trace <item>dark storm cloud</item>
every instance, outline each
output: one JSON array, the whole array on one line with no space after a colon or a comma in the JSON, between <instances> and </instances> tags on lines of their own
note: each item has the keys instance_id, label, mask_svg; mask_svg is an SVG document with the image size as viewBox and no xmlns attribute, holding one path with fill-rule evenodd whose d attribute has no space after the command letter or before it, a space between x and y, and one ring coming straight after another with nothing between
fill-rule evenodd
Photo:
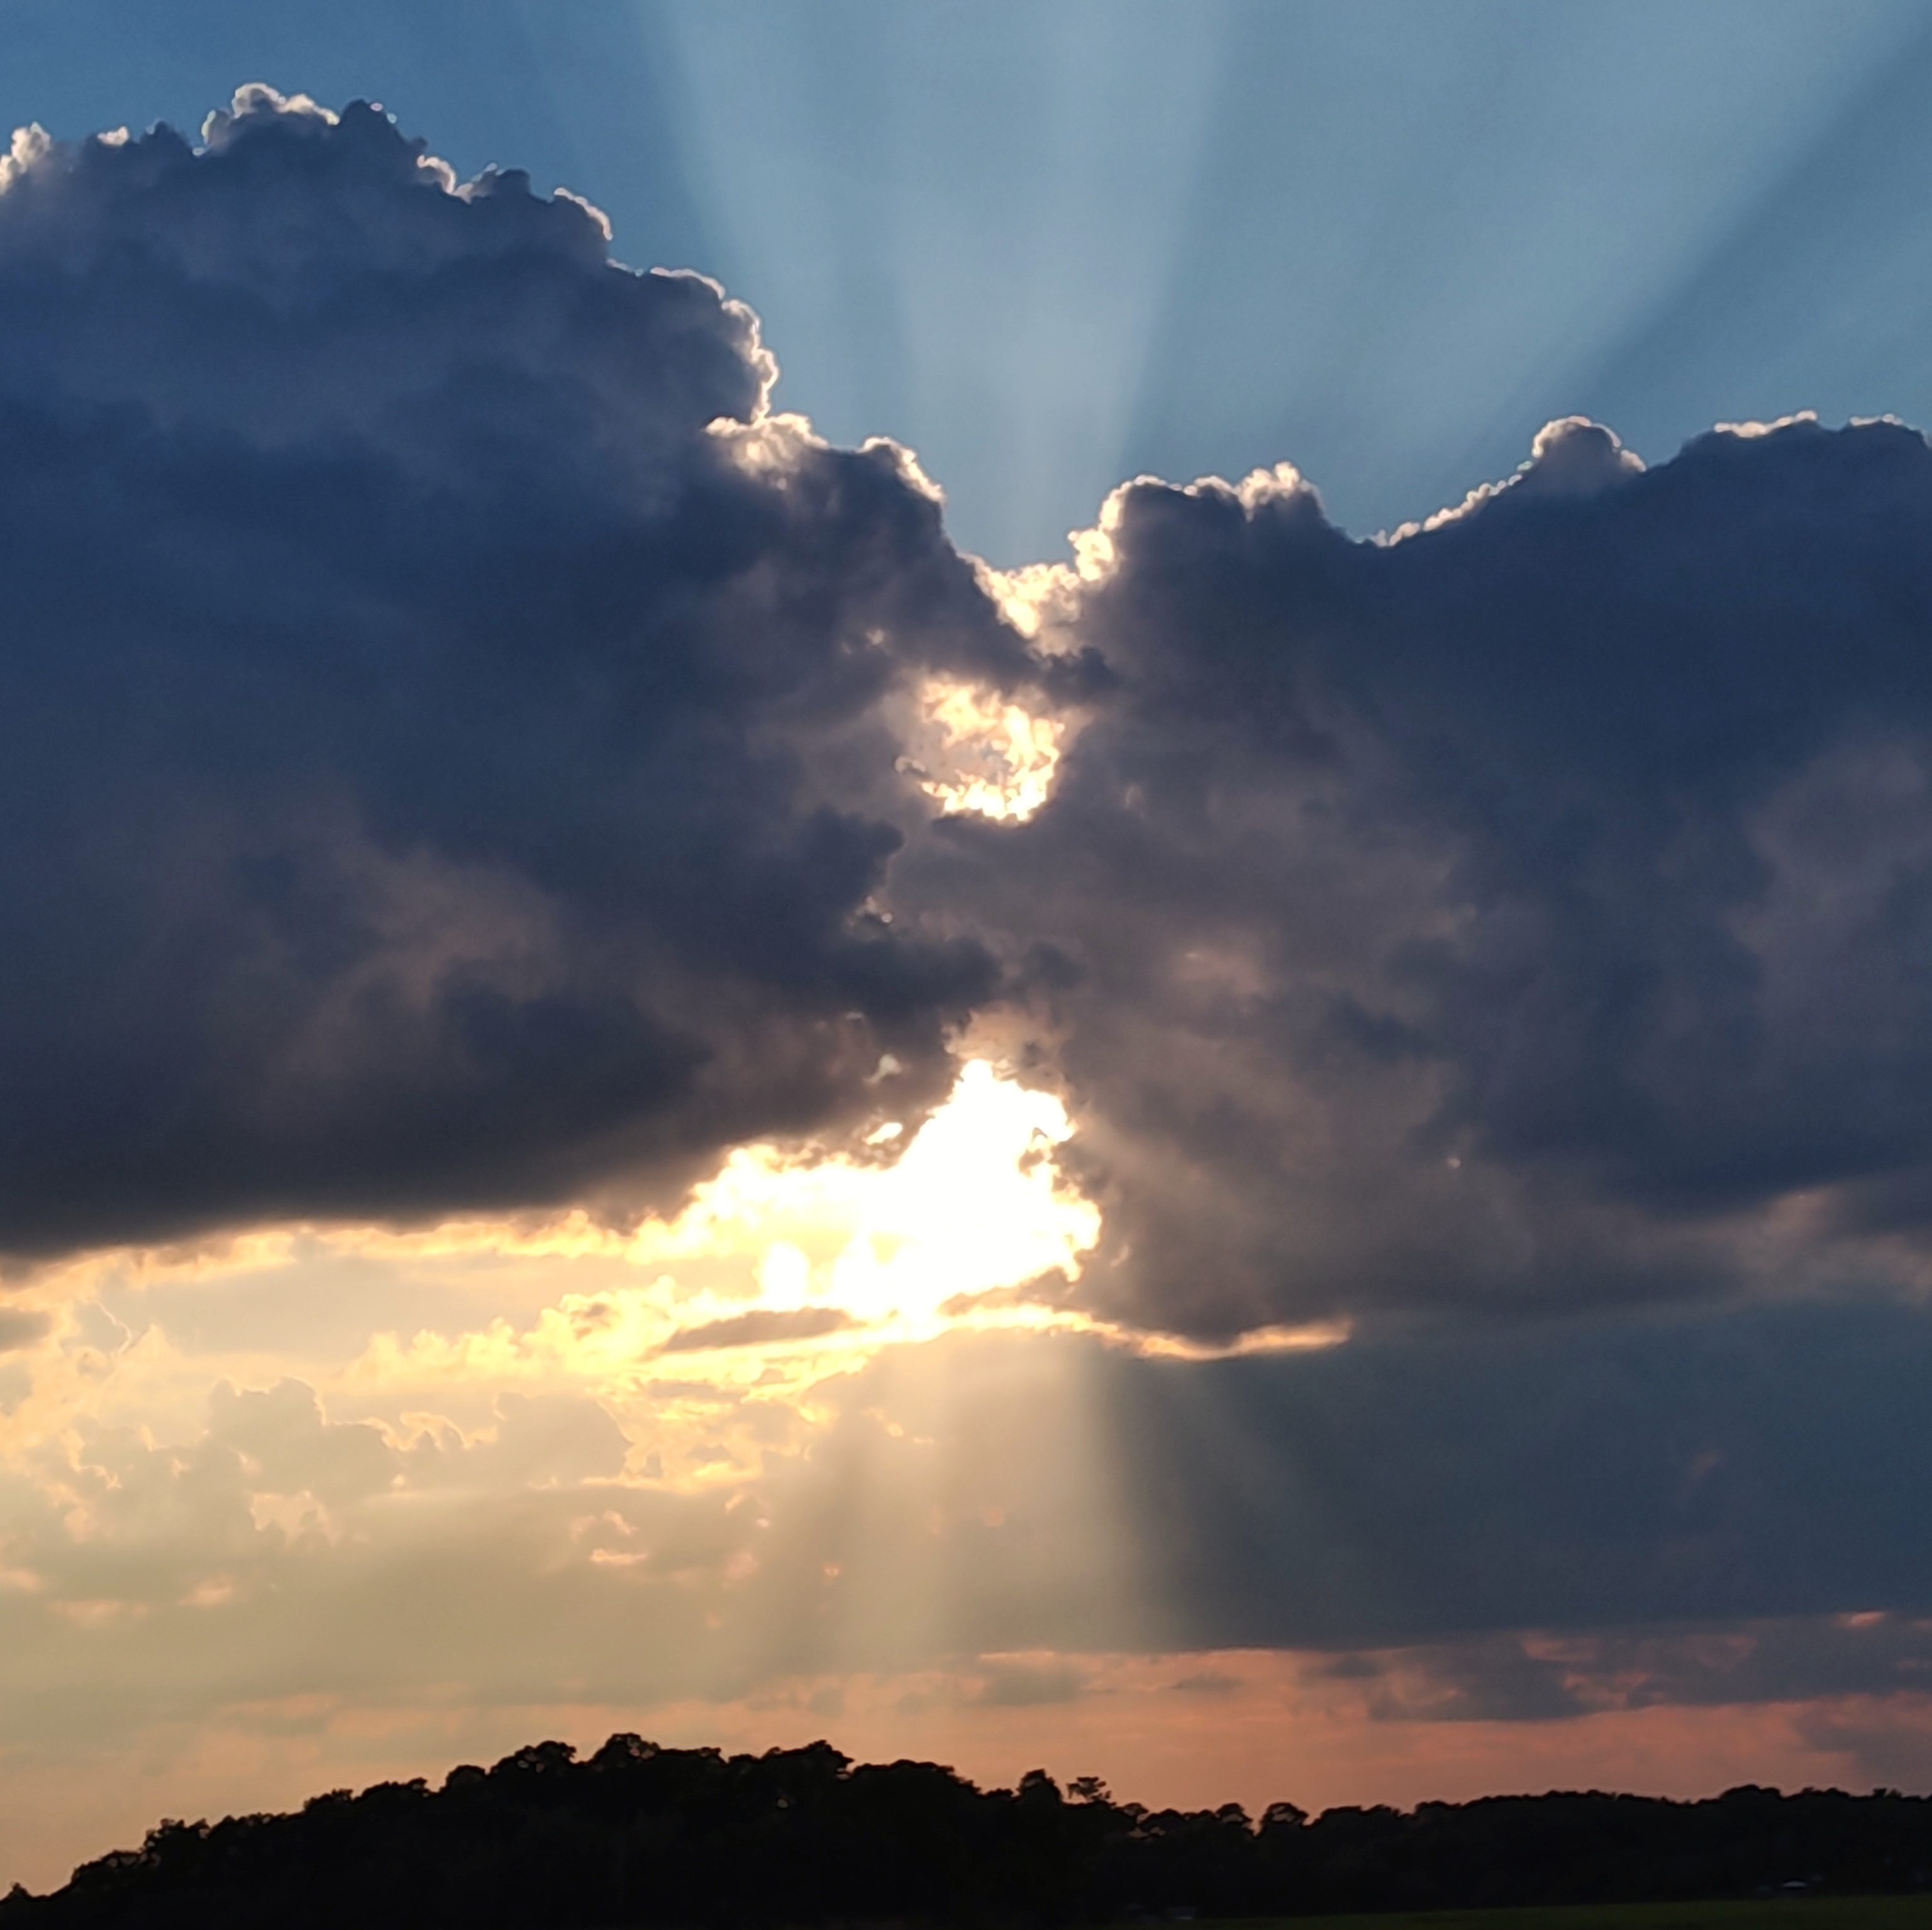
<instances>
[{"instance_id":1,"label":"dark storm cloud","mask_svg":"<svg viewBox=\"0 0 1932 1930\"><path fill-rule=\"evenodd\" d=\"M1200 1331L1419 1303L1529 1305L1706 1291L1829 1265L1829 1237L1924 1223L1932 1147L1932 455L1917 433L1884 423L1831 433L1803 422L1770 434L1712 434L1647 473L1598 428L1555 425L1520 479L1393 545L1349 542L1292 475L1182 489L1144 480L1111 504L1112 563L1081 591L1066 626L1118 680L1062 766L1056 796L1024 827L956 823L921 861L919 890L1016 934L1054 966L1041 992L1081 1128L1070 1159L1106 1208L1107 1240L1085 1289L1114 1312Z\"/></svg>"},{"instance_id":2,"label":"dark storm cloud","mask_svg":"<svg viewBox=\"0 0 1932 1930\"><path fill-rule=\"evenodd\" d=\"M352 107L339 119L250 90L193 146L169 130L65 149L19 137L0 201L0 566L4 569L0 769L0 1246L25 1253L274 1214L416 1212L582 1197L616 1171L674 1181L748 1136L838 1127L867 1113L883 1052L903 1068L886 1090L916 1104L944 1084L944 1026L992 991L995 968L976 942L890 930L862 909L917 809L879 706L912 671L949 665L1010 685L1027 665L944 537L937 500L895 449L835 452L760 415L772 371L750 315L702 279L616 268L595 213L498 174L461 188L376 111Z\"/></svg>"},{"instance_id":3,"label":"dark storm cloud","mask_svg":"<svg viewBox=\"0 0 1932 1930\"><path fill-rule=\"evenodd\" d=\"M890 445L841 452L762 412L772 370L749 315L704 280L617 269L593 212L500 175L461 188L370 109L334 118L250 92L194 146L168 131L62 149L23 137L0 194L0 1246L18 1254L280 1214L410 1214L572 1200L662 1201L733 1143L916 1115L946 1082L948 1024L1024 992L1079 1129L1062 1161L1106 1210L1106 1234L1078 1291L1102 1312L1197 1334L1417 1307L1547 1307L1910 1273L1932 1211L1932 453L1897 425L1708 436L1647 473L1598 428L1556 425L1518 480L1393 545L1349 542L1295 478L1124 489L1108 509L1111 559L1053 611L1048 653L1030 658L945 537L936 497ZM1082 705L1054 796L1030 824L932 818L892 720L933 671Z\"/></svg>"},{"instance_id":4,"label":"dark storm cloud","mask_svg":"<svg viewBox=\"0 0 1932 1930\"><path fill-rule=\"evenodd\" d=\"M1922 1622L1932 1613L1932 1432L1922 1394L1932 1368L1932 1322L1922 1310L1870 1302L1646 1314L1411 1332L1316 1352L1198 1364L1124 1360L1109 1367L1102 1386L1122 1451L1119 1490L1147 1564L1144 1594L1165 1623L1143 1637L1152 1646L1381 1649L1530 1628L1556 1632L1876 1613ZM1899 1653L1894 1637L1862 1638L1857 1653ZM1926 1628L1893 1635L1926 1652Z\"/></svg>"}]
</instances>

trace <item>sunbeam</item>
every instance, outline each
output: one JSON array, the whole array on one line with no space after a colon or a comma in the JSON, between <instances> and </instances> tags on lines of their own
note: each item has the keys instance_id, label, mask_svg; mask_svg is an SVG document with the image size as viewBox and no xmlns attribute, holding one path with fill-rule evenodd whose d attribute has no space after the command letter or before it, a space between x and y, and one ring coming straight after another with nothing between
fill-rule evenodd
<instances>
[{"instance_id":1,"label":"sunbeam","mask_svg":"<svg viewBox=\"0 0 1932 1930\"><path fill-rule=\"evenodd\" d=\"M1908 45L1921 16L1910 0L1877 0L1832 17L1801 5L1631 5L1605 12L1493 0L1447 12L1394 0L1363 6L1252 4L1238 10L1154 353L1138 398L1122 472L1235 475L1292 455L1344 525L1361 534L1420 516L1508 466L1538 422L1576 410L1596 358L1708 253L1816 128ZM1701 399L1678 437L1726 412Z\"/></svg>"},{"instance_id":2,"label":"sunbeam","mask_svg":"<svg viewBox=\"0 0 1932 1930\"><path fill-rule=\"evenodd\" d=\"M1122 401L1138 384L1176 249L1223 34L1223 0L1190 9L1184 23L1159 0L1073 0L1046 9L1010 0L910 15L880 0L763 1L736 8L665 4L656 16L682 51L709 179L738 238L731 279L787 346L782 398L806 398L821 428L841 439L885 431L912 444L947 482L954 530L964 545L1006 564L1033 560L1078 522L1119 473Z\"/></svg>"}]
</instances>

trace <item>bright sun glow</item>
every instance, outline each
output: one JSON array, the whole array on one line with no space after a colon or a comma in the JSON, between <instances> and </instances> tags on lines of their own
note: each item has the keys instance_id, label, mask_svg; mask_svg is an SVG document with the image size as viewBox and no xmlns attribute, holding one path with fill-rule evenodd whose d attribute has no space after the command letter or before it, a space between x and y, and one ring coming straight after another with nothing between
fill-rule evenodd
<instances>
[{"instance_id":1,"label":"bright sun glow","mask_svg":"<svg viewBox=\"0 0 1932 1930\"><path fill-rule=\"evenodd\" d=\"M896 1163L886 1168L836 1158L808 1166L790 1162L772 1147L739 1150L675 1223L644 1229L634 1247L640 1263L756 1253L761 1308L791 1310L819 1304L837 1307L868 1325L889 1325L896 1339L935 1331L950 1303L1058 1271L1076 1277L1081 1253L1099 1237L1098 1210L1064 1186L1054 1155L1072 1131L1064 1106L1052 1094L1028 1089L977 1060L967 1064L948 1101L929 1118Z\"/></svg>"},{"instance_id":2,"label":"bright sun glow","mask_svg":"<svg viewBox=\"0 0 1932 1930\"><path fill-rule=\"evenodd\" d=\"M574 1211L545 1222L474 1220L412 1232L368 1226L287 1226L237 1235L191 1250L104 1252L46 1271L18 1298L22 1319L43 1324L28 1394L0 1414L0 1448L65 1436L78 1420L192 1432L213 1371L246 1387L270 1386L292 1373L338 1413L365 1415L398 1439L487 1441L502 1424L501 1401L552 1396L598 1402L626 1432L628 1477L704 1484L736 1478L770 1443L819 1424L823 1403L813 1389L862 1368L885 1349L964 1328L1100 1329L1059 1302L1102 1231L1100 1211L1064 1180L1058 1156L1073 1130L1064 1104L982 1060L968 1061L946 1100L914 1132L876 1131L874 1148L904 1145L899 1155L816 1156L765 1143L739 1148L676 1217L625 1231ZM297 1309L346 1276L382 1282L405 1323L361 1331L347 1352L244 1340L210 1352L203 1324L224 1307Z\"/></svg>"},{"instance_id":3,"label":"bright sun glow","mask_svg":"<svg viewBox=\"0 0 1932 1930\"><path fill-rule=\"evenodd\" d=\"M1046 803L1065 742L1069 725L1064 719L1036 715L1008 698L970 686L933 680L920 692L918 712L920 728L914 734L919 754L903 758L899 764L948 814L971 812L998 818L1025 820Z\"/></svg>"},{"instance_id":4,"label":"bright sun glow","mask_svg":"<svg viewBox=\"0 0 1932 1930\"><path fill-rule=\"evenodd\" d=\"M1055 1155L1072 1130L1061 1102L975 1060L965 1065L952 1093L890 1166L838 1156L808 1163L769 1144L740 1148L674 1220L650 1222L629 1236L608 1233L577 1215L536 1233L477 1226L443 1228L433 1237L438 1256L484 1252L603 1262L596 1290L563 1293L527 1325L499 1319L478 1331L376 1335L354 1371L362 1385L428 1388L455 1382L591 1384L608 1395L666 1378L792 1400L817 1379L859 1366L886 1345L928 1339L956 1326L1048 1326L1086 1323L1009 1292L1048 1276L1073 1279L1100 1232L1100 1212L1062 1179ZM368 1236L392 1250L398 1236Z\"/></svg>"},{"instance_id":5,"label":"bright sun glow","mask_svg":"<svg viewBox=\"0 0 1932 1930\"><path fill-rule=\"evenodd\" d=\"M399 1439L487 1440L502 1423L502 1400L554 1395L597 1401L624 1430L627 1478L704 1486L738 1478L771 1442L818 1426L832 1410L820 1391L896 1346L964 1330L1014 1329L1086 1334L1144 1352L1189 1355L1331 1345L1347 1337L1345 1325L1266 1329L1216 1346L1119 1326L1072 1304L1064 1292L1101 1236L1101 1212L1066 1180L1060 1160L1073 1124L1058 1097L1024 1086L998 1064L975 1058L892 1163L863 1155L812 1157L768 1143L739 1148L675 1218L623 1231L573 1211L545 1223L471 1220L410 1233L383 1228L290 1226L240 1235L190 1252L107 1253L46 1271L20 1300L24 1314L46 1323L29 1397L0 1418L0 1445L64 1437L77 1418L191 1428L216 1361L200 1341L184 1349L176 1321L204 1319L202 1294L240 1292L288 1305L289 1284L340 1268L374 1269L404 1306L415 1296L428 1318L360 1334L349 1354L223 1352L220 1370L241 1385L264 1387L293 1372L337 1412L365 1415ZM876 1147L902 1137L889 1121L872 1136Z\"/></svg>"}]
</instances>

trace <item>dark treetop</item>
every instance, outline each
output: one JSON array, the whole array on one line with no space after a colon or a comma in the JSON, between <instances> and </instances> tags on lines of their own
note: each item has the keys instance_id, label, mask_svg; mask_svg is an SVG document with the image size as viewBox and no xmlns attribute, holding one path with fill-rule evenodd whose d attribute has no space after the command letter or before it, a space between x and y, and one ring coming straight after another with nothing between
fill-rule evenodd
<instances>
[{"instance_id":1,"label":"dark treetop","mask_svg":"<svg viewBox=\"0 0 1932 1930\"><path fill-rule=\"evenodd\" d=\"M620 1734L584 1762L556 1741L523 1748L489 1769L460 1766L433 1793L421 1779L316 1796L298 1814L160 1823L138 1851L117 1851L79 1868L62 1891L38 1898L18 1887L0 1904L0 1930L103 1926L461 1926L1093 1922L1194 1911L1211 1916L1744 1895L1793 1883L1844 1892L1901 1890L1932 1886L1932 1797L1744 1787L1693 1803L1592 1792L1328 1811L1316 1818L1284 1802L1256 1821L1235 1805L1192 1813L1114 1802L1096 1778L1077 1779L1066 1792L1037 1769L1012 1790L982 1790L946 1766L910 1761L858 1766L825 1742L758 1756L667 1748Z\"/></svg>"}]
</instances>

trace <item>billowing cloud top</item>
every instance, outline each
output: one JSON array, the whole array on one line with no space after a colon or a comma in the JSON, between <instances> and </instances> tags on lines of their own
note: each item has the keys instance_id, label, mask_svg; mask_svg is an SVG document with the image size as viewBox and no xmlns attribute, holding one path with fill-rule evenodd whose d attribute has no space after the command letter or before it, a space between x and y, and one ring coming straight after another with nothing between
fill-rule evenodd
<instances>
[{"instance_id":1,"label":"billowing cloud top","mask_svg":"<svg viewBox=\"0 0 1932 1930\"><path fill-rule=\"evenodd\" d=\"M1010 683L1028 664L943 536L936 496L892 446L838 452L763 409L772 371L750 314L702 278L617 267L596 212L502 173L464 186L368 106L335 115L251 88L192 146L166 128L66 146L18 136L0 194L0 525L8 590L0 770L0 892L10 935L0 969L0 1243L28 1253L286 1214L406 1214L583 1197L618 1172L634 1190L681 1178L748 1135L809 1131L868 1115L888 1052L900 1106L945 1084L942 1030L994 985L991 957L972 939L899 935L862 912L922 794L896 770L881 707L914 671L946 666Z\"/></svg>"}]
</instances>

